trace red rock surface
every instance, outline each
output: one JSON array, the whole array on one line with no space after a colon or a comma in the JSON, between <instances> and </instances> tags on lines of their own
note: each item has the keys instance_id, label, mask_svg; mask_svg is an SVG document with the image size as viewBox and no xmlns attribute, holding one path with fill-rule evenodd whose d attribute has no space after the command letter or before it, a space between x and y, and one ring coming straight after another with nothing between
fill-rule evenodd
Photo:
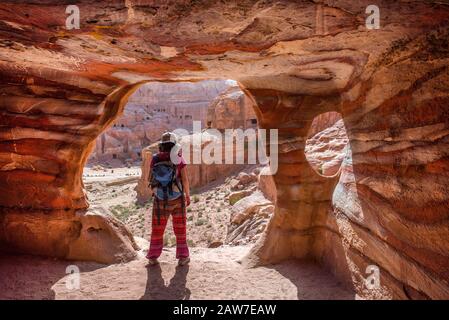
<instances>
[{"instance_id":1,"label":"red rock surface","mask_svg":"<svg viewBox=\"0 0 449 320\"><path fill-rule=\"evenodd\" d=\"M226 2L204 1L76 1L82 13L80 30L65 30L65 6L58 1L25 1L3 1L0 5L0 208L0 244L10 250L68 256L67 246L59 247L61 236L78 225L75 210L88 207L81 179L82 170L96 137L121 113L127 99L142 81L164 80L235 79L255 103L258 122L261 128L279 128L280 167L274 178L277 194L275 213L265 233L246 261L250 264L275 262L294 257L313 257L325 264L363 296L367 289L363 280L367 265L377 265L382 272L378 297L411 298L449 298L449 207L448 102L449 72L448 30L449 7L436 1L408 2L378 1L381 8L381 29L372 31L365 28L365 9L372 1L252 1ZM349 139L350 151L340 177L321 178L308 164L304 154L304 145L313 117L329 111L341 112Z\"/></svg>"}]
</instances>

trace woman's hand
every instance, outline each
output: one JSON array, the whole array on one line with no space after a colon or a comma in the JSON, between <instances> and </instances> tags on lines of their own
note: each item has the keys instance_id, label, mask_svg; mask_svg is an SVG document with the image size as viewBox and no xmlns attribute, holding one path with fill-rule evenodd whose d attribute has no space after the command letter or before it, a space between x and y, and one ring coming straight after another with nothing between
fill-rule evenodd
<instances>
[{"instance_id":1,"label":"woman's hand","mask_svg":"<svg viewBox=\"0 0 449 320\"><path fill-rule=\"evenodd\" d=\"M191 202L190 197L190 195L188 194L185 195L186 206L189 206Z\"/></svg>"}]
</instances>

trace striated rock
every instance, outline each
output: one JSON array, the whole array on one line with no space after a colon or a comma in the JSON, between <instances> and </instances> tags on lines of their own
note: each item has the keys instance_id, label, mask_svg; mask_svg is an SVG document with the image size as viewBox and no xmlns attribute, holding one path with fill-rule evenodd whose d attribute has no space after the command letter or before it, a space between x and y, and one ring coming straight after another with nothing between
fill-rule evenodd
<instances>
[{"instance_id":1,"label":"striated rock","mask_svg":"<svg viewBox=\"0 0 449 320\"><path fill-rule=\"evenodd\" d=\"M146 81L194 81L202 79L234 79L253 102L259 128L279 128L279 169L273 177L276 185L276 207L272 218L245 263L254 264L274 263L285 259L311 257L324 264L363 298L415 298L447 299L449 295L449 206L448 101L449 73L448 32L449 8L440 1L381 1L381 29L372 30L365 27L367 2L344 1L260 1L218 2L186 1L176 5L166 1L78 1L82 16L80 30L65 30L66 6L60 1L3 1L0 5L0 195L1 246L17 252L62 256L80 231L75 212L88 207L81 178L82 170L98 136L121 114L129 96ZM342 115L349 141L347 166L344 162L340 176L323 177L311 168L304 154L305 144L314 118L331 110ZM366 268L371 265L379 266L382 287L372 290L365 286Z\"/></svg>"},{"instance_id":2,"label":"striated rock","mask_svg":"<svg viewBox=\"0 0 449 320\"><path fill-rule=\"evenodd\" d=\"M334 176L339 170L344 157L347 151L348 139L343 121L344 120L338 120L328 127L327 128L322 125L323 130L315 134L306 141L305 152L307 160L314 170L318 172L320 175L327 176ZM322 119L320 119L315 118L313 123L318 122Z\"/></svg>"},{"instance_id":3,"label":"striated rock","mask_svg":"<svg viewBox=\"0 0 449 320\"><path fill-rule=\"evenodd\" d=\"M231 223L228 229L228 234L226 240L227 243L233 245L244 244L254 242L265 229L267 223L274 211L274 206L263 195L260 191L256 191L251 194L241 199L234 204L232 208L231 219Z\"/></svg>"},{"instance_id":4,"label":"striated rock","mask_svg":"<svg viewBox=\"0 0 449 320\"><path fill-rule=\"evenodd\" d=\"M263 195L259 190L249 196L245 197L238 201L234 204L232 210L233 212L231 216L231 222L238 225L240 224L256 211L257 208L262 206L271 204Z\"/></svg>"},{"instance_id":5,"label":"striated rock","mask_svg":"<svg viewBox=\"0 0 449 320\"><path fill-rule=\"evenodd\" d=\"M341 114L337 112L333 111L331 111L319 115L315 117L309 129L308 136L312 137L321 132L322 132L327 129L334 126L338 121L342 120ZM345 124L341 124L339 127L340 130L340 127Z\"/></svg>"}]
</instances>

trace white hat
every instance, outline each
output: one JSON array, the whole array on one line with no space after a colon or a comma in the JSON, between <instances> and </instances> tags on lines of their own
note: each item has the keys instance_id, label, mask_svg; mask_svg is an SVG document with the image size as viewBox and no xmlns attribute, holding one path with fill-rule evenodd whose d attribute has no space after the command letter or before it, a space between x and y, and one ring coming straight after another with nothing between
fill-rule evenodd
<instances>
[{"instance_id":1,"label":"white hat","mask_svg":"<svg viewBox=\"0 0 449 320\"><path fill-rule=\"evenodd\" d=\"M162 144L167 143L172 143L176 145L178 141L178 138L176 134L172 132L166 132L162 134L160 143Z\"/></svg>"}]
</instances>

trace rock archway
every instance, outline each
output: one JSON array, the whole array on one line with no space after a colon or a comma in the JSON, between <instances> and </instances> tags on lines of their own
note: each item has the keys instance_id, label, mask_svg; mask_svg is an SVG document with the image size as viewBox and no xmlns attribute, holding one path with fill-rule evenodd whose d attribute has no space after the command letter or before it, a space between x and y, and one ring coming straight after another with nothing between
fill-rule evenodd
<instances>
[{"instance_id":1,"label":"rock archway","mask_svg":"<svg viewBox=\"0 0 449 320\"><path fill-rule=\"evenodd\" d=\"M188 1L175 5L168 1L140 1L77 1L82 17L80 30L65 30L65 6L55 1L3 1L0 7L0 119L0 244L9 250L47 255L79 258L88 241L111 238L114 245L134 246L131 241L116 236L114 223L90 220L81 182L82 167L94 139L122 109L121 103L143 80L191 80L209 78L230 78L238 80L256 102L259 126L279 129L280 166L275 178L278 192L276 213L265 235L248 259L251 264L275 262L286 258L309 256L321 261L363 294L366 266L373 265L380 269L381 281L380 295L401 298L445 298L449 297L448 158L448 31L449 8L438 3L379 1L382 17L379 31L365 28L365 8L372 2L322 1L318 3L309 1L217 3L213 1ZM314 116L329 111L341 112L348 132L351 151L339 178L324 180L309 167L304 156L304 140ZM91 259L102 250L80 257Z\"/></svg>"},{"instance_id":2,"label":"rock archway","mask_svg":"<svg viewBox=\"0 0 449 320\"><path fill-rule=\"evenodd\" d=\"M330 179L317 175L307 161L304 151L305 144L310 127L314 118L321 113L334 110L335 100L330 98L333 103L326 104L324 99L317 97L306 98L302 95L291 94L272 90L268 91L258 89L249 91L255 99L258 110L259 123L262 128L279 130L279 169L273 177L275 182L277 195L276 204L276 211L268 228L265 239L258 244L254 249L256 261L250 263L271 263L292 257L301 258L311 256L311 250L317 225L316 221L323 219L331 205L332 194L338 178ZM321 108L311 107L321 104Z\"/></svg>"}]
</instances>

